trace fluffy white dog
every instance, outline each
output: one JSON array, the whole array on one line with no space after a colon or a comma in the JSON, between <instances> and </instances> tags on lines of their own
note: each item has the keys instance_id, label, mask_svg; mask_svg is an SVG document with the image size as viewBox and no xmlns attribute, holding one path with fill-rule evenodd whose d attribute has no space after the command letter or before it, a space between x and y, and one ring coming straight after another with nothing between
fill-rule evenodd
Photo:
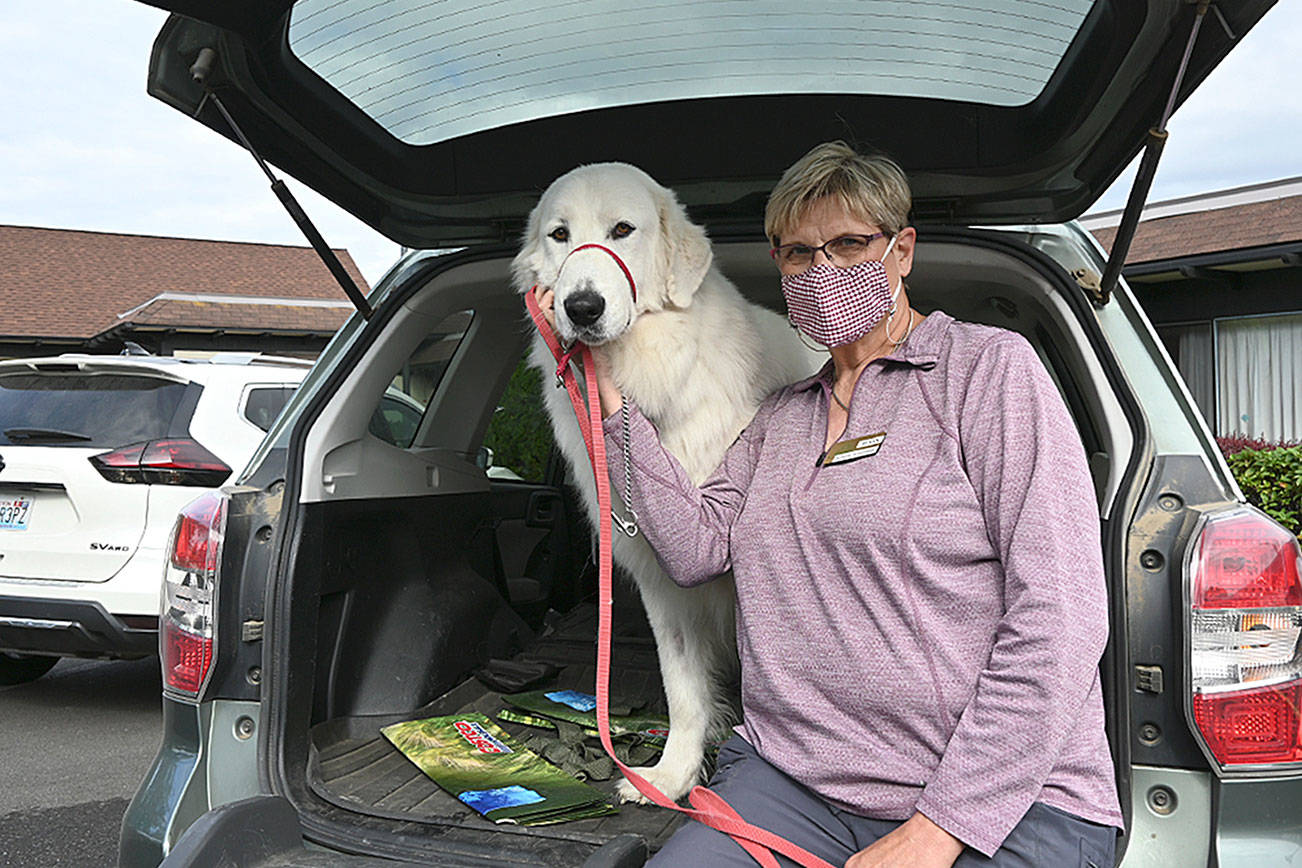
<instances>
[{"instance_id":1,"label":"fluffy white dog","mask_svg":"<svg viewBox=\"0 0 1302 868\"><path fill-rule=\"evenodd\" d=\"M712 248L703 230L690 222L673 193L630 164L606 163L579 167L551 183L530 215L520 251L513 263L514 282L522 294L536 285L553 288L556 328L563 343L581 339L602 356L620 390L656 425L664 445L698 485L714 469L767 394L816 370L827 357L805 349L783 317L747 301L713 265ZM670 716L670 736L659 764L638 771L674 800L682 796L699 780L706 738L731 720L733 704L725 686L736 667L734 589L730 575L691 589L680 588L667 577L642 534L630 539L615 528L614 559L634 577L654 633ZM551 387L556 363L540 336L535 335L530 361L544 372L544 400L560 448L573 468L594 529L598 520L595 481L566 390ZM628 281L613 258L594 249L566 258L578 245L598 243L618 253L638 287L635 303ZM627 781L619 782L623 800L643 800ZM616 512L626 513L616 493Z\"/></svg>"}]
</instances>

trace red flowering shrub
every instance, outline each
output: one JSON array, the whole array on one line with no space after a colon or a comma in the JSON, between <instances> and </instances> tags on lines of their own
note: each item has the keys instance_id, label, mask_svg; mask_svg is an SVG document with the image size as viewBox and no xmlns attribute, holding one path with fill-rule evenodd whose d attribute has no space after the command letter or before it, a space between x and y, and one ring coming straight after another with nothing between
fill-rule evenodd
<instances>
[{"instance_id":1,"label":"red flowering shrub","mask_svg":"<svg viewBox=\"0 0 1302 868\"><path fill-rule=\"evenodd\" d=\"M1216 441L1222 452L1227 458L1232 455L1245 450L1268 451L1280 448L1288 448L1302 445L1295 441L1272 441L1236 434L1216 438Z\"/></svg>"}]
</instances>

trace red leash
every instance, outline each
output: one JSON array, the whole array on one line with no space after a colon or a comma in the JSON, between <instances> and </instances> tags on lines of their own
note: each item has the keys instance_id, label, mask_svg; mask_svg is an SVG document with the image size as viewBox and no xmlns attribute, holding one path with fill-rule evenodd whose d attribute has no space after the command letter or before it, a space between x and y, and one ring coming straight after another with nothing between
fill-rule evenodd
<instances>
[{"instance_id":1,"label":"red leash","mask_svg":"<svg viewBox=\"0 0 1302 868\"><path fill-rule=\"evenodd\" d=\"M804 868L834 868L829 863L773 833L745 821L722 797L705 787L697 785L689 795L690 808L682 808L617 758L611 741L609 725L609 681L613 607L611 493L594 364L590 348L577 341L568 351L562 347L544 318L532 288L526 295L526 305L532 319L558 363L557 378L566 387L585 441L596 481L599 508L598 605L598 632L596 684L596 719L601 744L628 781L644 796L659 806L681 812L731 837L764 868L779 868L774 852L788 857ZM579 392L569 362L577 352L582 364L588 402L584 402ZM587 248L601 249L611 255L620 266L636 296L632 275L614 252L599 245L583 245L571 253Z\"/></svg>"}]
</instances>

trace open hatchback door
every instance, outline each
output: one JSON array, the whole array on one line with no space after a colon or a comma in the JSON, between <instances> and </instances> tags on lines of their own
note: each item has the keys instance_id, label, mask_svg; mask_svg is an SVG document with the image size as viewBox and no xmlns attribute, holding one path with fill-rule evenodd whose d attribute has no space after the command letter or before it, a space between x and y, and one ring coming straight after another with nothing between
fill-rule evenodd
<instances>
[{"instance_id":1,"label":"open hatchback door","mask_svg":"<svg viewBox=\"0 0 1302 868\"><path fill-rule=\"evenodd\" d=\"M816 141L840 138L883 150L900 162L912 180L917 222L971 224L1060 222L1080 215L1117 177L1163 114L1200 6L1186 0L989 0L968 4L863 0L802 4L766 0L719 0L686 4L664 0L627 6L587 0L557 4L525 0L373 3L362 0L164 0L152 4L175 11L155 41L149 72L149 93L231 138L235 135L190 72L201 50L211 47L217 56L206 80L260 154L391 239L418 249L514 239L539 192L551 179L581 163L608 160L632 162L672 189L714 236L758 232L766 194L784 168ZM1189 58L1176 103L1183 100L1272 4L1272 0L1211 4Z\"/></svg>"}]
</instances>

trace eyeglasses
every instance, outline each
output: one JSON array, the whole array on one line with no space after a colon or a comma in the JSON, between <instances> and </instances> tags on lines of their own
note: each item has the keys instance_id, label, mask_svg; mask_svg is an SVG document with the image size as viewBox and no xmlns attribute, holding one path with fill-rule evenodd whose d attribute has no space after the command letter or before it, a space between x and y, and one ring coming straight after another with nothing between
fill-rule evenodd
<instances>
[{"instance_id":1,"label":"eyeglasses","mask_svg":"<svg viewBox=\"0 0 1302 868\"><path fill-rule=\"evenodd\" d=\"M849 234L840 236L818 246L813 246L796 243L781 245L770 250L770 254L782 268L801 269L809 266L813 261L815 251L822 251L831 263L839 267L845 267L856 264L864 259L872 242L879 238L887 237L887 233L880 232L870 235Z\"/></svg>"}]
</instances>

